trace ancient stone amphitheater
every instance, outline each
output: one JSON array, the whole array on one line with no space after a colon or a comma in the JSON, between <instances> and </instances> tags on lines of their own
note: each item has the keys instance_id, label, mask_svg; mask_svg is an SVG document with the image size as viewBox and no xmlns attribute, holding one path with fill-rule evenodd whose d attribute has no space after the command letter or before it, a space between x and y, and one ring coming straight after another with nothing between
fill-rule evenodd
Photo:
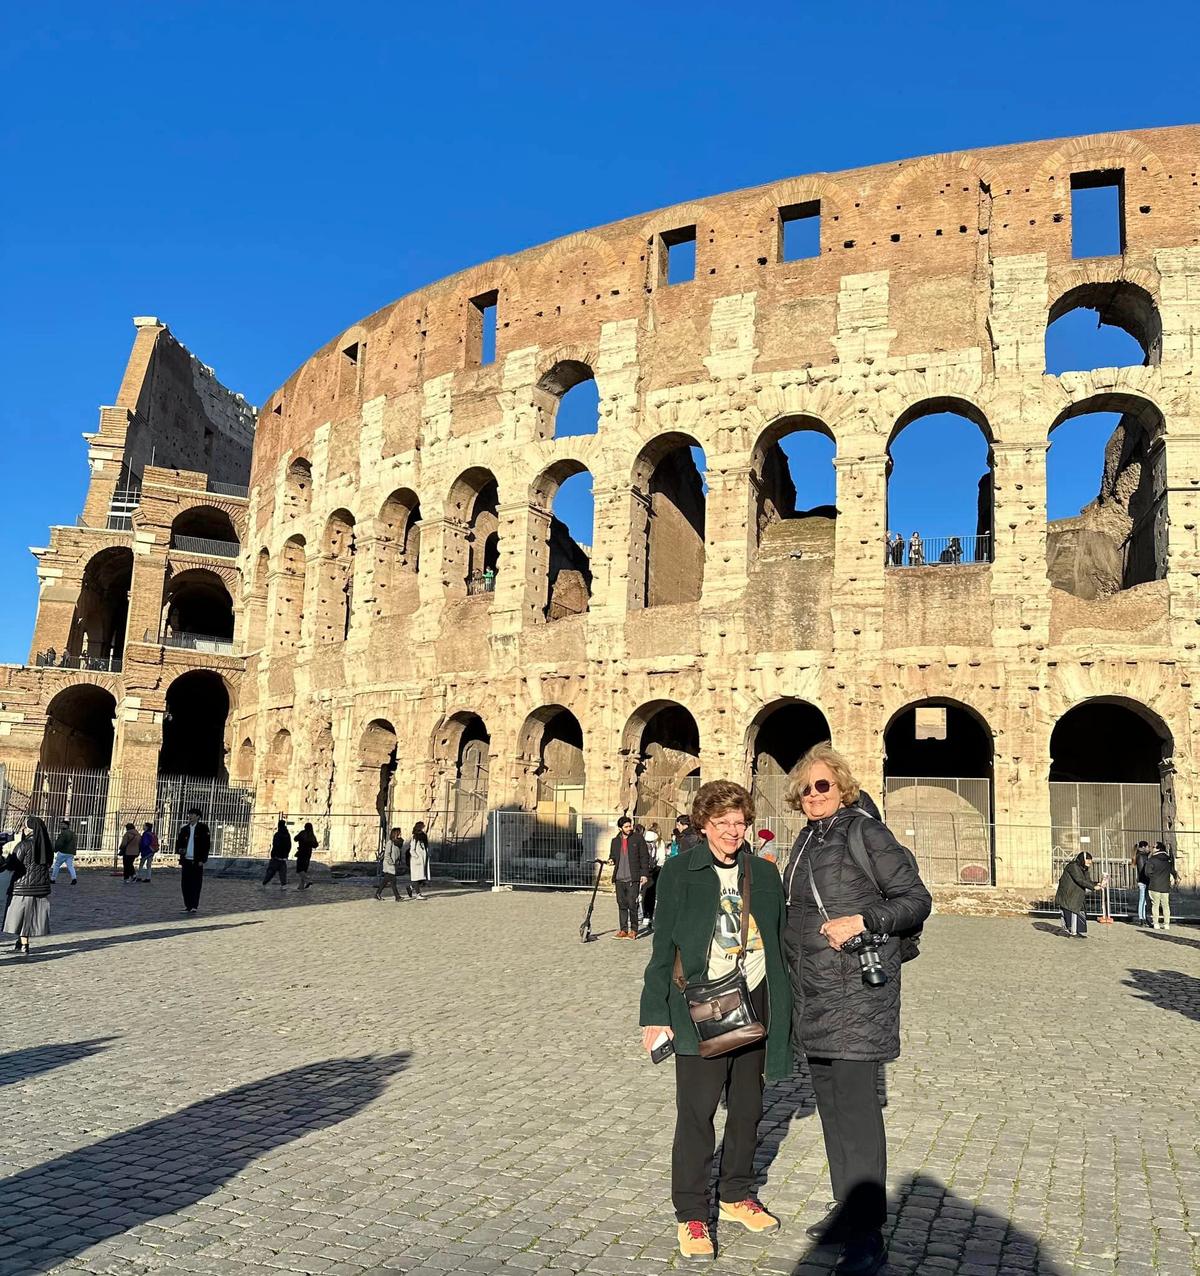
<instances>
[{"instance_id":1,"label":"ancient stone amphitheater","mask_svg":"<svg viewBox=\"0 0 1200 1276\"><path fill-rule=\"evenodd\" d=\"M33 653L69 649L94 555L129 547L128 609L104 640L121 669L9 668L2 755L14 766L182 772L246 792L256 816L314 820L333 855L372 854L380 822L430 820L445 864L511 859L513 881L585 860L621 810L664 824L702 777L734 776L755 787L763 817L786 832L785 777L808 744L831 736L939 881L1044 886L1054 861L1087 845L1115 862L1133 837L1169 835L1187 867L1199 796L1193 751L1200 628L1200 392L1193 387L1200 322L1200 129L1188 127L1025 144L792 179L653 212L489 262L409 295L336 335L259 408L245 497L206 491L207 463L147 461L144 435L210 428L220 386L180 413L139 411L137 376L97 459L84 527L57 530L62 552L42 551L43 595ZM955 413L986 442L988 461L972 523L917 551L888 547L890 450L904 430L935 413ZM1119 413L1096 500L1071 521L1047 523L1046 455L1054 429L1090 412ZM1136 339L1137 364L1048 375L1046 327L1081 307ZM796 431L828 438L836 484L834 505L800 510L783 448ZM1104 187L1114 194L1116 249L1108 256L1075 256L1073 198ZM167 617L183 574L221 576L232 607L219 628L190 591L192 620ZM98 735L78 706L65 728L54 697L101 685L111 744L63 752L62 739ZM586 539L554 514L561 484L590 477L595 525ZM184 512L221 525L238 561L204 562L206 530L181 550L175 520ZM589 433L559 430L560 404L594 384L597 406ZM120 483L132 490L127 530L105 527ZM151 324L141 377L175 340ZM172 688L188 677L209 689L171 704ZM224 635L219 646L174 641L189 633ZM174 730L178 762L159 759Z\"/></svg>"}]
</instances>

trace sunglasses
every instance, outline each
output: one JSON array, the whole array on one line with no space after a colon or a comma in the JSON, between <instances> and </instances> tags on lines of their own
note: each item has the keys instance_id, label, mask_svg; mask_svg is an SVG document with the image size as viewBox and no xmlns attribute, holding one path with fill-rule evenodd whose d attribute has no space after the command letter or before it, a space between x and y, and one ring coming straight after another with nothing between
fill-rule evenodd
<instances>
[{"instance_id":1,"label":"sunglasses","mask_svg":"<svg viewBox=\"0 0 1200 1276\"><path fill-rule=\"evenodd\" d=\"M833 782L826 779L819 779L811 784L805 785L801 792L801 797L806 798L810 796L814 793L821 795L828 794L833 786Z\"/></svg>"}]
</instances>

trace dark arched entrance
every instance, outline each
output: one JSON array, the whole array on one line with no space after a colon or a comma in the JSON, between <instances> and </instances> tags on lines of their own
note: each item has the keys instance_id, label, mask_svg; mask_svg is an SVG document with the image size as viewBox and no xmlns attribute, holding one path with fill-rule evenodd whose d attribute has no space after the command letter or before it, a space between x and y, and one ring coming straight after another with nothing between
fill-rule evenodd
<instances>
[{"instance_id":1,"label":"dark arched entrance","mask_svg":"<svg viewBox=\"0 0 1200 1276\"><path fill-rule=\"evenodd\" d=\"M212 670L196 670L180 676L168 687L163 724L163 736L159 756L159 773L166 775L192 775L225 779L227 775L225 748L225 729L230 707L230 698L223 678Z\"/></svg>"},{"instance_id":2,"label":"dark arched entrance","mask_svg":"<svg viewBox=\"0 0 1200 1276\"><path fill-rule=\"evenodd\" d=\"M116 702L112 694L103 688L89 684L78 684L64 689L54 696L47 708L47 718L39 758L40 767L47 769L94 770L109 768L112 754Z\"/></svg>"},{"instance_id":3,"label":"dark arched entrance","mask_svg":"<svg viewBox=\"0 0 1200 1276\"><path fill-rule=\"evenodd\" d=\"M661 836L668 833L676 815L688 811L700 782L700 739L698 726L692 714L680 704L670 701L655 701L644 706L631 716L625 732L625 746L630 765L629 778L632 790L628 799L630 813L649 826L655 826Z\"/></svg>"},{"instance_id":4,"label":"dark arched entrance","mask_svg":"<svg viewBox=\"0 0 1200 1276\"><path fill-rule=\"evenodd\" d=\"M822 711L810 703L795 699L784 699L766 706L755 718L750 728L748 744L750 757L751 789L755 802L757 827L770 829L781 844L790 845L805 821L802 814L791 810L786 804L785 796L791 777L804 754L815 744L832 739L830 727Z\"/></svg>"}]
</instances>

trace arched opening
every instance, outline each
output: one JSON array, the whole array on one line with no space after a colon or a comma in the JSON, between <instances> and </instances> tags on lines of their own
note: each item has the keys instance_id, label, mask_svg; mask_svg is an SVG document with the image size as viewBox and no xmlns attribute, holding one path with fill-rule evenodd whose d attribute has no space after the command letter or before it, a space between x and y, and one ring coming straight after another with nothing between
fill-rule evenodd
<instances>
[{"instance_id":1,"label":"arched opening","mask_svg":"<svg viewBox=\"0 0 1200 1276\"><path fill-rule=\"evenodd\" d=\"M1118 281L1109 283L1088 283L1069 290L1050 307L1045 340L1047 373L1057 375L1067 371L1082 371L1125 366L1152 366L1160 363L1162 348L1162 323L1155 302L1149 293L1135 284Z\"/></svg>"},{"instance_id":2,"label":"arched opening","mask_svg":"<svg viewBox=\"0 0 1200 1276\"><path fill-rule=\"evenodd\" d=\"M655 825L661 835L679 813L687 813L700 783L700 741L698 725L692 714L677 702L652 701L633 714L625 728L623 751L627 760L626 811Z\"/></svg>"},{"instance_id":3,"label":"arched opening","mask_svg":"<svg viewBox=\"0 0 1200 1276\"><path fill-rule=\"evenodd\" d=\"M349 636L353 607L354 571L356 546L354 516L344 509L338 509L329 516L325 527L318 585L317 611L314 638L319 643L341 643Z\"/></svg>"},{"instance_id":4,"label":"arched opening","mask_svg":"<svg viewBox=\"0 0 1200 1276\"><path fill-rule=\"evenodd\" d=\"M440 797L448 814L448 832L452 843L481 846L486 824L490 778L490 734L482 718L472 711L459 711L445 719L435 734L434 754L439 771Z\"/></svg>"},{"instance_id":5,"label":"arched opening","mask_svg":"<svg viewBox=\"0 0 1200 1276\"><path fill-rule=\"evenodd\" d=\"M292 734L284 727L277 731L272 739L264 767L262 792L263 796L263 808L268 812L282 812L288 808L288 785L292 760Z\"/></svg>"},{"instance_id":6,"label":"arched opening","mask_svg":"<svg viewBox=\"0 0 1200 1276\"><path fill-rule=\"evenodd\" d=\"M1097 697L1074 706L1058 720L1051 735L1049 783L1055 871L1081 850L1088 850L1112 876L1117 889L1136 890L1127 868L1131 848L1140 839L1170 841L1175 822L1173 739L1163 720L1139 702L1119 697Z\"/></svg>"},{"instance_id":7,"label":"arched opening","mask_svg":"<svg viewBox=\"0 0 1200 1276\"><path fill-rule=\"evenodd\" d=\"M888 446L887 479L887 538L882 550L889 567L953 566L991 562L993 553L993 460L990 428L975 407L950 399L923 402L904 414L897 423Z\"/></svg>"},{"instance_id":8,"label":"arched opening","mask_svg":"<svg viewBox=\"0 0 1200 1276\"><path fill-rule=\"evenodd\" d=\"M564 459L549 467L535 482L531 490L531 507L542 516L531 520L531 541L528 554L529 610L537 617L551 621L582 614L588 610L592 584L591 551L594 516L591 475L581 463Z\"/></svg>"},{"instance_id":9,"label":"arched opening","mask_svg":"<svg viewBox=\"0 0 1200 1276\"><path fill-rule=\"evenodd\" d=\"M232 599L221 577L209 569L196 568L170 574L165 584L162 611L162 642L167 645L199 650L228 650L234 634L234 615Z\"/></svg>"},{"instance_id":10,"label":"arched opening","mask_svg":"<svg viewBox=\"0 0 1200 1276\"><path fill-rule=\"evenodd\" d=\"M40 766L45 769L60 770L100 770L110 767L112 753L116 704L114 696L103 688L88 684L78 684L65 688L56 694L47 706L45 726L39 756Z\"/></svg>"},{"instance_id":11,"label":"arched opening","mask_svg":"<svg viewBox=\"0 0 1200 1276\"><path fill-rule=\"evenodd\" d=\"M789 846L805 822L803 815L788 808L785 797L791 778L804 754L814 745L832 739L829 723L822 711L806 701L788 698L768 704L755 716L748 734L752 795L755 801L757 826L770 828L784 847Z\"/></svg>"},{"instance_id":12,"label":"arched opening","mask_svg":"<svg viewBox=\"0 0 1200 1276\"><path fill-rule=\"evenodd\" d=\"M230 516L224 511L214 507L196 506L183 511L172 521L170 547L186 552L217 555L223 557L237 558L240 548L238 535Z\"/></svg>"},{"instance_id":13,"label":"arched opening","mask_svg":"<svg viewBox=\"0 0 1200 1276\"><path fill-rule=\"evenodd\" d=\"M177 677L167 689L159 762L160 775L192 775L227 779L225 730L230 708L230 696L223 677L211 670L194 670Z\"/></svg>"},{"instance_id":14,"label":"arched opening","mask_svg":"<svg viewBox=\"0 0 1200 1276\"><path fill-rule=\"evenodd\" d=\"M303 740L300 771L303 810L315 816L327 817L332 809L336 773L332 723L328 720L312 722L306 732L307 740Z\"/></svg>"},{"instance_id":15,"label":"arched opening","mask_svg":"<svg viewBox=\"0 0 1200 1276\"><path fill-rule=\"evenodd\" d=\"M834 550L836 507L836 445L830 429L814 417L792 416L773 423L761 434L752 454L750 484L754 545L770 556L783 551L832 556Z\"/></svg>"},{"instance_id":16,"label":"arched opening","mask_svg":"<svg viewBox=\"0 0 1200 1276\"><path fill-rule=\"evenodd\" d=\"M499 496L497 480L489 469L474 467L463 473L452 486L447 503L445 541L444 577L449 589L472 595L493 593L499 564L498 507Z\"/></svg>"},{"instance_id":17,"label":"arched opening","mask_svg":"<svg viewBox=\"0 0 1200 1276\"><path fill-rule=\"evenodd\" d=\"M561 360L538 382L536 400L543 423L539 431L539 437L570 437L597 433L599 417L599 393L592 368L585 363L575 360Z\"/></svg>"},{"instance_id":18,"label":"arched opening","mask_svg":"<svg viewBox=\"0 0 1200 1276\"><path fill-rule=\"evenodd\" d=\"M1083 599L1100 599L1132 587L1166 577L1169 540L1165 430L1162 416L1152 404L1128 395L1099 395L1071 407L1053 426L1047 460L1047 572L1052 585Z\"/></svg>"},{"instance_id":19,"label":"arched opening","mask_svg":"<svg viewBox=\"0 0 1200 1276\"><path fill-rule=\"evenodd\" d=\"M380 510L378 530L374 579L376 616L395 616L416 605L416 584L419 565L422 514L416 493L409 489L398 489L390 494Z\"/></svg>"},{"instance_id":20,"label":"arched opening","mask_svg":"<svg viewBox=\"0 0 1200 1276\"><path fill-rule=\"evenodd\" d=\"M282 651L295 649L300 644L306 580L305 542L303 536L293 536L285 543L281 553L278 577L276 584L273 636L276 648Z\"/></svg>"},{"instance_id":21,"label":"arched opening","mask_svg":"<svg viewBox=\"0 0 1200 1276\"><path fill-rule=\"evenodd\" d=\"M914 850L931 885L990 884L993 880L993 737L985 721L972 710L951 700L931 698L904 707L893 716L884 733L885 815L896 835Z\"/></svg>"},{"instance_id":22,"label":"arched opening","mask_svg":"<svg viewBox=\"0 0 1200 1276\"><path fill-rule=\"evenodd\" d=\"M585 774L582 726L574 713L559 704L536 709L525 721L520 736L520 753L531 782L526 804L541 814L566 821L572 813L584 810Z\"/></svg>"},{"instance_id":23,"label":"arched opening","mask_svg":"<svg viewBox=\"0 0 1200 1276\"><path fill-rule=\"evenodd\" d=\"M239 747L236 762L236 778L240 781L247 783L253 783L255 768L255 747L252 739L246 737Z\"/></svg>"},{"instance_id":24,"label":"arched opening","mask_svg":"<svg viewBox=\"0 0 1200 1276\"><path fill-rule=\"evenodd\" d=\"M64 661L61 654L43 653L43 663L61 663L71 667L120 669L125 642L133 562L132 550L127 547L110 547L94 555L85 566L79 595L75 607Z\"/></svg>"},{"instance_id":25,"label":"arched opening","mask_svg":"<svg viewBox=\"0 0 1200 1276\"><path fill-rule=\"evenodd\" d=\"M648 607L697 602L703 587L705 552L705 485L702 475L706 465L702 448L689 436L671 433L655 439L642 450L634 467L633 482L635 500L630 562L631 606Z\"/></svg>"},{"instance_id":26,"label":"arched opening","mask_svg":"<svg viewBox=\"0 0 1200 1276\"><path fill-rule=\"evenodd\" d=\"M359 740L357 763L358 773L356 779L357 809L374 811L380 833L386 833L390 817L392 788L397 766L398 736L391 723L383 719L374 719L366 726Z\"/></svg>"},{"instance_id":27,"label":"arched opening","mask_svg":"<svg viewBox=\"0 0 1200 1276\"><path fill-rule=\"evenodd\" d=\"M290 462L285 481L284 502L285 512L293 516L308 513L311 504L312 476L311 464L305 457L296 457Z\"/></svg>"},{"instance_id":28,"label":"arched opening","mask_svg":"<svg viewBox=\"0 0 1200 1276\"><path fill-rule=\"evenodd\" d=\"M248 653L259 651L265 644L269 601L270 557L269 551L264 547L260 551L256 559L250 583L250 590L247 598L246 645Z\"/></svg>"}]
</instances>

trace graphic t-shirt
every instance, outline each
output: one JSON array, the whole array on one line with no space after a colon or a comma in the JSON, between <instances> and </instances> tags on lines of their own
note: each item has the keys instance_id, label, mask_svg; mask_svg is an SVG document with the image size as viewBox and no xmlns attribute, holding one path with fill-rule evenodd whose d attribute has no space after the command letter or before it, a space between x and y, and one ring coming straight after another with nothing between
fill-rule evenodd
<instances>
[{"instance_id":1,"label":"graphic t-shirt","mask_svg":"<svg viewBox=\"0 0 1200 1276\"><path fill-rule=\"evenodd\" d=\"M709 951L708 978L715 979L730 974L735 968L740 951L742 907L738 878L738 863L723 868L714 861L713 866L720 883L718 918ZM754 990L765 978L766 966L762 938L752 915L748 926L745 971L748 989Z\"/></svg>"}]
</instances>

